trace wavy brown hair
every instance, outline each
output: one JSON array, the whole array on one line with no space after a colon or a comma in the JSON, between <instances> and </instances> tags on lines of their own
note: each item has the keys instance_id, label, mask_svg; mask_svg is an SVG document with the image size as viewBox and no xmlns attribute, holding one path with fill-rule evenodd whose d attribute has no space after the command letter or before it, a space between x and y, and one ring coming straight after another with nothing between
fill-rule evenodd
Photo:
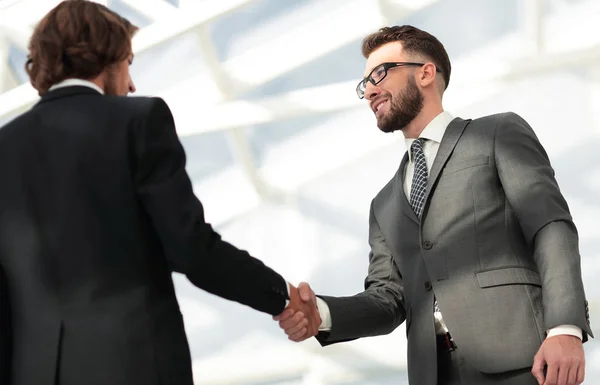
<instances>
[{"instance_id":1,"label":"wavy brown hair","mask_svg":"<svg viewBox=\"0 0 600 385\"><path fill-rule=\"evenodd\" d=\"M30 82L40 95L46 93L51 86L69 78L90 79L96 77L112 65L126 59L131 54L131 40L138 28L126 19L102 5L82 0L67 0L62 2L48 13L37 25L29 42L29 53L25 68L30 78Z\"/></svg>"},{"instance_id":2,"label":"wavy brown hair","mask_svg":"<svg viewBox=\"0 0 600 385\"><path fill-rule=\"evenodd\" d=\"M451 63L447 52L444 46L437 38L430 34L413 26L407 25L380 28L382 29L365 37L362 43L362 53L366 59L375 50L388 43L395 42L401 42L403 50L410 54L419 56L426 60L430 60L440 70L444 83L444 90L448 87L450 79L451 69Z\"/></svg>"}]
</instances>

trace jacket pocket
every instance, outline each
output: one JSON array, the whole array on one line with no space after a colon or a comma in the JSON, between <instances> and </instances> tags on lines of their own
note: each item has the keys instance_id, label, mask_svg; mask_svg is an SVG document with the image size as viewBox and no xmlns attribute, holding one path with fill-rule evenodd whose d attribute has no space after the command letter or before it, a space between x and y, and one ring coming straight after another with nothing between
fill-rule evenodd
<instances>
[{"instance_id":1,"label":"jacket pocket","mask_svg":"<svg viewBox=\"0 0 600 385\"><path fill-rule=\"evenodd\" d=\"M525 267L506 267L497 269L477 272L475 273L479 286L483 288L505 285L523 284L528 285L541 286L541 277L537 272Z\"/></svg>"},{"instance_id":2,"label":"jacket pocket","mask_svg":"<svg viewBox=\"0 0 600 385\"><path fill-rule=\"evenodd\" d=\"M446 175L460 171L469 168L481 165L487 165L489 162L489 156L480 156L471 158L463 159L459 159L452 161L452 159L448 165L443 169L442 174Z\"/></svg>"}]
</instances>

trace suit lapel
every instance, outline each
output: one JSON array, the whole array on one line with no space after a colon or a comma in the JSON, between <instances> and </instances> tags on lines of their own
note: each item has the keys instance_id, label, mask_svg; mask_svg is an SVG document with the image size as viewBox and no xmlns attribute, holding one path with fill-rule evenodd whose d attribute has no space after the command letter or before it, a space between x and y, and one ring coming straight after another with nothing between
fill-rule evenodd
<instances>
[{"instance_id":1,"label":"suit lapel","mask_svg":"<svg viewBox=\"0 0 600 385\"><path fill-rule=\"evenodd\" d=\"M397 206L393 206L399 203L401 208L405 215L419 225L421 222L414 212L406 195L404 187L406 166L409 159L408 150L404 155L395 178L393 188L391 191L392 197L382 200L387 204L376 208L377 212L381 213L380 218L388 218L389 222L390 228L397 229L400 225L400 218L396 215L397 211ZM428 179L428 184L425 199L425 205L422 218L426 215L427 205L432 190L439 177L440 173L454 149L464 129L471 120L463 120L457 117L448 125L441 142Z\"/></svg>"},{"instance_id":2,"label":"suit lapel","mask_svg":"<svg viewBox=\"0 0 600 385\"><path fill-rule=\"evenodd\" d=\"M409 217L414 222L416 226L419 226L419 221L411 207L404 191L404 183L405 171L408 160L408 153L406 153L402 159L401 163L395 175L385 187L384 187L373 201L373 209L378 222L381 229L390 243L391 250L394 250L394 254L399 255L401 248L398 243L401 238L397 235L405 233L405 227L409 222L405 216Z\"/></svg>"},{"instance_id":3,"label":"suit lapel","mask_svg":"<svg viewBox=\"0 0 600 385\"><path fill-rule=\"evenodd\" d=\"M453 151L465 128L471 120L464 120L460 118L454 118L448 126L442 139L428 178L427 188L425 198L425 206L423 211L422 218L426 215L429 199L434 189L441 172Z\"/></svg>"}]
</instances>

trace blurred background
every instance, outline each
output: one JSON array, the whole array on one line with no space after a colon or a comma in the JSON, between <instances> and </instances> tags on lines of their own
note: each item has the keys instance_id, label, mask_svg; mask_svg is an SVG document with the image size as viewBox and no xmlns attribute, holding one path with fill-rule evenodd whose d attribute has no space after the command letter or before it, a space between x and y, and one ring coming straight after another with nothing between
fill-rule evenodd
<instances>
[{"instance_id":1,"label":"blurred background","mask_svg":"<svg viewBox=\"0 0 600 385\"><path fill-rule=\"evenodd\" d=\"M171 108L188 156L188 170L208 219L227 240L250 251L294 283L308 280L319 294L350 295L361 291L368 262L368 210L371 199L396 171L405 149L401 134L381 134L370 109L356 97L354 89L364 72L364 59L359 51L362 37L384 25L411 24L433 33L445 44L453 64L452 80L445 96L445 108L457 117L474 118L497 112L515 111L529 121L550 155L560 186L570 205L580 236L583 274L594 332L600 337L600 133L600 0L107 0L102 2L142 28L134 40L135 60L131 70L139 95L163 96ZM407 384L405 331L403 325L390 335L322 348L313 339L299 344L290 343L269 316L200 291L179 275L174 277L191 344L197 384L273 385L370 384ZM29 108L37 99L24 71L27 43L34 25L58 0L0 0L0 125ZM600 384L600 341L587 342L587 384Z\"/></svg>"}]
</instances>

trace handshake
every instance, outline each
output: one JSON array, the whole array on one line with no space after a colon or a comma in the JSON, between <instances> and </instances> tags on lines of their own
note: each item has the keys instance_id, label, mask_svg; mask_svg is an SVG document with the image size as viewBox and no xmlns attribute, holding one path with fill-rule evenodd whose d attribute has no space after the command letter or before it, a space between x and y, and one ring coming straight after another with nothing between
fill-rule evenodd
<instances>
[{"instance_id":1,"label":"handshake","mask_svg":"<svg viewBox=\"0 0 600 385\"><path fill-rule=\"evenodd\" d=\"M274 320L279 322L279 325L292 341L299 342L307 339L316 336L322 321L317 304L316 296L314 292L306 282L301 282L297 288L289 283L290 293L290 300L288 305L281 314L273 317Z\"/></svg>"}]
</instances>

